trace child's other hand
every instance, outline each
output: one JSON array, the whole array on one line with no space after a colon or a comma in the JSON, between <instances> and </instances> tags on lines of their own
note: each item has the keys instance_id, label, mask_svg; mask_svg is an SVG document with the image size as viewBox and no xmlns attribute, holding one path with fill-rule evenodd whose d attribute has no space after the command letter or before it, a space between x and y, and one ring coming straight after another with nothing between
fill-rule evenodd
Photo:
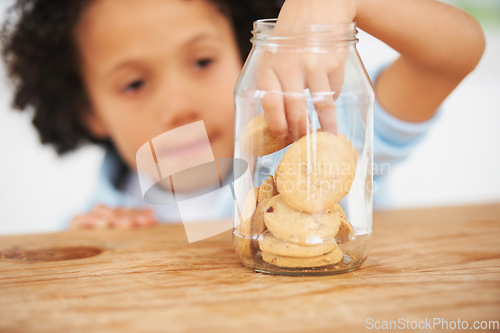
<instances>
[{"instance_id":1,"label":"child's other hand","mask_svg":"<svg viewBox=\"0 0 500 333\"><path fill-rule=\"evenodd\" d=\"M101 204L95 206L93 210L87 214L79 215L73 218L70 225L70 229L93 229L116 228L139 228L152 226L158 224L152 210L148 208L146 209L111 208Z\"/></svg>"},{"instance_id":2,"label":"child's other hand","mask_svg":"<svg viewBox=\"0 0 500 333\"><path fill-rule=\"evenodd\" d=\"M306 108L304 89L309 88L322 129L333 133L337 133L337 126L334 101L339 95L344 79L344 66L348 48L344 46L328 53L316 52L295 52L285 48L272 48L262 53L257 72L257 88L265 93L262 99L262 107L271 132L278 137L283 138L289 136L293 141L306 134L309 121ZM347 23L353 22L356 10L353 0L287 0L281 10L273 34L285 35L300 33L305 25L318 24ZM324 92L336 92L333 95Z\"/></svg>"}]
</instances>

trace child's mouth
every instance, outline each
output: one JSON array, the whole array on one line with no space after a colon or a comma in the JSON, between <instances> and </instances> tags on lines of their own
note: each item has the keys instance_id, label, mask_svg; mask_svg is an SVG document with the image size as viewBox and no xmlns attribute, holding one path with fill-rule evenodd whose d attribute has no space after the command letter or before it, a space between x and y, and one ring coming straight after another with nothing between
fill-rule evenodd
<instances>
[{"instance_id":1,"label":"child's mouth","mask_svg":"<svg viewBox=\"0 0 500 333\"><path fill-rule=\"evenodd\" d=\"M191 138L187 137L179 140L176 144L160 146L157 150L157 156L161 158L170 159L188 159L211 156L213 155L212 145L220 138L220 131L215 131L206 136L200 136Z\"/></svg>"},{"instance_id":2,"label":"child's mouth","mask_svg":"<svg viewBox=\"0 0 500 333\"><path fill-rule=\"evenodd\" d=\"M160 152L160 156L164 158L172 158L181 159L199 156L200 155L205 155L208 153L212 153L210 142L204 138L200 138L202 139L195 140L177 145L177 146L161 148Z\"/></svg>"}]
</instances>

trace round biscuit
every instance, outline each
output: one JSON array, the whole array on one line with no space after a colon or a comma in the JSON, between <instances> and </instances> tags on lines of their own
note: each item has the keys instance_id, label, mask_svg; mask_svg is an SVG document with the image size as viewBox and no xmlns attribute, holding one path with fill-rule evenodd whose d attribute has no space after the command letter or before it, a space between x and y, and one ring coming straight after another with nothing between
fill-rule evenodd
<instances>
[{"instance_id":1,"label":"round biscuit","mask_svg":"<svg viewBox=\"0 0 500 333\"><path fill-rule=\"evenodd\" d=\"M337 233L340 225L340 215L338 211L329 210L323 213L311 214L299 211L289 206L282 198L282 194L272 197L267 203L264 218L265 224L271 233L277 238L285 241L303 245L312 245L332 241Z\"/></svg>"},{"instance_id":2,"label":"round biscuit","mask_svg":"<svg viewBox=\"0 0 500 333\"><path fill-rule=\"evenodd\" d=\"M251 155L258 156L262 156L270 154L280 150L286 147L293 142L289 137L279 138L274 136L269 129L268 123L265 119L264 114L260 114L250 121L244 128L240 137L240 144L241 150Z\"/></svg>"},{"instance_id":3,"label":"round biscuit","mask_svg":"<svg viewBox=\"0 0 500 333\"><path fill-rule=\"evenodd\" d=\"M269 175L262 183L260 187L259 186L258 198L258 202L260 202L267 198L268 199L278 194L277 189L275 185L274 178L272 175Z\"/></svg>"},{"instance_id":4,"label":"round biscuit","mask_svg":"<svg viewBox=\"0 0 500 333\"><path fill-rule=\"evenodd\" d=\"M261 252L262 259L266 262L276 266L290 268L307 268L318 267L335 264L339 262L343 259L343 253L341 249L337 246L334 250L328 253L324 254L320 256L304 258L290 257L277 255L265 252Z\"/></svg>"},{"instance_id":5,"label":"round biscuit","mask_svg":"<svg viewBox=\"0 0 500 333\"><path fill-rule=\"evenodd\" d=\"M252 237L253 219L257 204L258 187L252 187L246 197L243 207L242 212L239 218L239 224L235 228L233 232L234 236L234 246L237 253L240 258L248 257L253 255L255 251L252 242Z\"/></svg>"},{"instance_id":6,"label":"round biscuit","mask_svg":"<svg viewBox=\"0 0 500 333\"><path fill-rule=\"evenodd\" d=\"M353 237L354 233L353 227L347 219L346 215L344 211L341 206L337 203L334 208L334 209L340 213L340 225L339 230L336 236L335 237L336 242L339 243L344 243L348 241Z\"/></svg>"},{"instance_id":7,"label":"round biscuit","mask_svg":"<svg viewBox=\"0 0 500 333\"><path fill-rule=\"evenodd\" d=\"M297 244L284 241L279 239L275 237L267 230L259 239L259 247L262 251L267 253L281 256L296 257L313 257L320 256L326 253L333 251L337 247L336 243L326 243L315 245L308 246L304 246Z\"/></svg>"},{"instance_id":8,"label":"round biscuit","mask_svg":"<svg viewBox=\"0 0 500 333\"><path fill-rule=\"evenodd\" d=\"M258 244L258 240L261 235L266 231L266 226L264 222L264 214L266 210L266 206L270 198L265 198L260 202L258 203L256 208L252 220L251 238L253 242L253 248L258 249L259 245Z\"/></svg>"},{"instance_id":9,"label":"round biscuit","mask_svg":"<svg viewBox=\"0 0 500 333\"><path fill-rule=\"evenodd\" d=\"M285 153L275 172L276 183L279 193L283 195L283 199L291 206L298 210L309 213L321 212L330 209L348 193L354 179L357 160L357 153L346 137L341 134L335 135L328 132L313 132L292 144Z\"/></svg>"}]
</instances>

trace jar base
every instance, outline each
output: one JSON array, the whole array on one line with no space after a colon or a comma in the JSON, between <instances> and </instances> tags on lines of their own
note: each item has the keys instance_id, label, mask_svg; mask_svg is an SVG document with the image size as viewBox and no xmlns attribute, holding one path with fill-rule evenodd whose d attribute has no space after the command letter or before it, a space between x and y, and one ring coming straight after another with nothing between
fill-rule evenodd
<instances>
[{"instance_id":1,"label":"jar base","mask_svg":"<svg viewBox=\"0 0 500 333\"><path fill-rule=\"evenodd\" d=\"M245 266L256 272L273 275L296 276L324 276L348 273L358 269L368 257L370 238L370 233L363 235L358 235L346 243L338 244L344 254L342 260L337 263L318 267L283 267L269 263L263 260L262 256L260 251L254 251L254 255L240 258ZM243 239L234 234L232 235L237 239Z\"/></svg>"},{"instance_id":2,"label":"jar base","mask_svg":"<svg viewBox=\"0 0 500 333\"><path fill-rule=\"evenodd\" d=\"M344 255L343 259L339 263L331 265L308 268L287 268L273 265L263 261L259 252L256 256L254 263L256 264L255 267L248 267L256 272L273 275L296 276L324 276L348 273L358 269L364 262L367 258L358 259L355 263L348 255Z\"/></svg>"}]
</instances>

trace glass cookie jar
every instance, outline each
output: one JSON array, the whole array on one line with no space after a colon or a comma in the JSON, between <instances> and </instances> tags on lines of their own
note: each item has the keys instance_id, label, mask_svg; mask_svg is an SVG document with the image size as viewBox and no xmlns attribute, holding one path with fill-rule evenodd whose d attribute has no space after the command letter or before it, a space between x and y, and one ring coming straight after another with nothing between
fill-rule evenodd
<instances>
[{"instance_id":1,"label":"glass cookie jar","mask_svg":"<svg viewBox=\"0 0 500 333\"><path fill-rule=\"evenodd\" d=\"M348 272L359 268L368 256L372 226L372 164L374 95L372 86L356 49L356 23L326 25L294 26L278 26L275 20L259 20L254 23L252 50L246 62L235 89L236 116L235 125L235 159L240 169L234 172L245 175L234 180L235 200L233 238L235 249L243 265L258 272L283 275L326 275ZM282 135L271 125L275 125L285 122L287 131Z\"/></svg>"}]
</instances>

